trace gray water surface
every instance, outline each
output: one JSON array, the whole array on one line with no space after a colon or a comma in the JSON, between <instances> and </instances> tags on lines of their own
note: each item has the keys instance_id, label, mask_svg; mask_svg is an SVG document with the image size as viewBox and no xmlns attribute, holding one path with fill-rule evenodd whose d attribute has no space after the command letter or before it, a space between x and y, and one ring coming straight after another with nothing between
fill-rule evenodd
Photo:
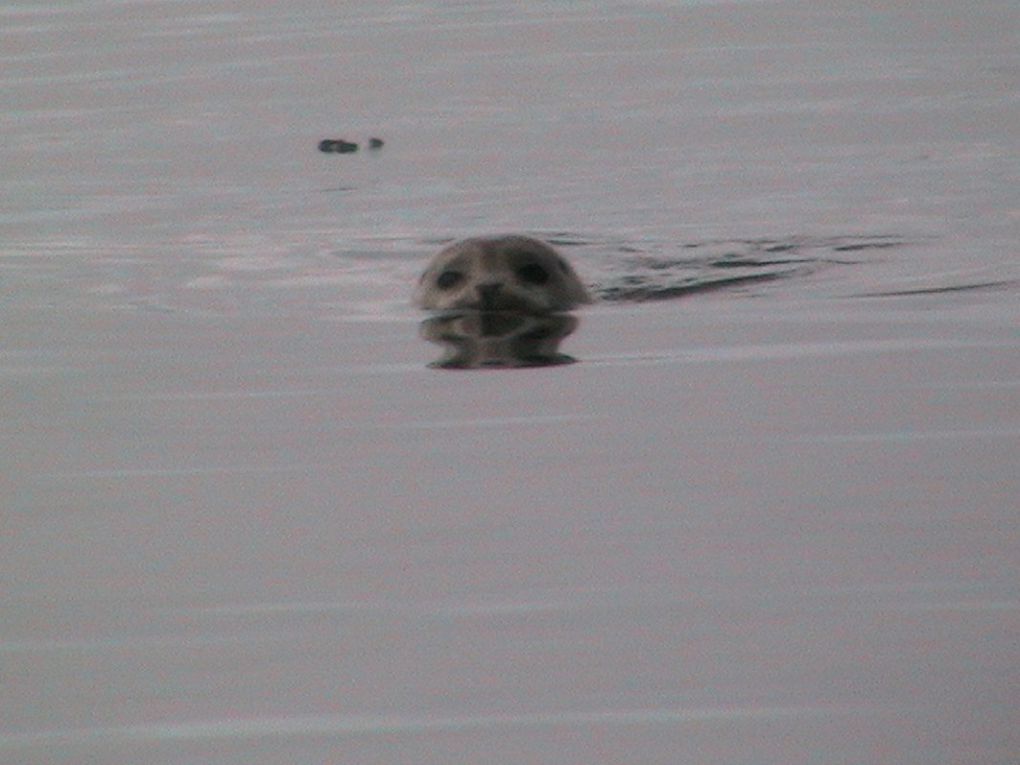
<instances>
[{"instance_id":1,"label":"gray water surface","mask_svg":"<svg viewBox=\"0 0 1020 765\"><path fill-rule=\"evenodd\" d=\"M266 3L80 2L8 4L0 10L0 574L0 762L35 765L381 763L1015 764L1019 750L1018 541L1020 406L1020 102L1020 12L1014 3L664 2ZM578 363L541 369L454 372L427 368L438 350L423 341L408 296L425 259L452 237L522 231L554 241L600 297L562 346ZM319 153L322 138L359 141L356 154Z\"/></svg>"}]
</instances>

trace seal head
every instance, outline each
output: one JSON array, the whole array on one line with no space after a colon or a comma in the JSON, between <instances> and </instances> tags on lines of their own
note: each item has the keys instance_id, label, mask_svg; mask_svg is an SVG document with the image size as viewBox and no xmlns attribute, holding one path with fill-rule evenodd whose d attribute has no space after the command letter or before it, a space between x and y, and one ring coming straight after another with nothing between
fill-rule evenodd
<instances>
[{"instance_id":1,"label":"seal head","mask_svg":"<svg viewBox=\"0 0 1020 765\"><path fill-rule=\"evenodd\" d=\"M534 238L517 235L464 239L450 245L434 256L421 277L414 298L415 304L421 308L441 311L455 310L506 311L539 314L566 311L578 305L591 302L588 292L568 262L549 245Z\"/></svg>"}]
</instances>

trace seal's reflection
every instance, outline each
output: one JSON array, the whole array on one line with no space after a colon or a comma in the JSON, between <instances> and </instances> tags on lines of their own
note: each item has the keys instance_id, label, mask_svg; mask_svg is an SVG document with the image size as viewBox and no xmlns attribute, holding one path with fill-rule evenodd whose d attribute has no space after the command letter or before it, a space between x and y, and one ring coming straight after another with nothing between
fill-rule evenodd
<instances>
[{"instance_id":1,"label":"seal's reflection","mask_svg":"<svg viewBox=\"0 0 1020 765\"><path fill-rule=\"evenodd\" d=\"M578 318L567 314L535 315L512 312L488 311L465 311L438 315L424 321L420 326L420 334L426 340L444 346L444 356L428 366L447 369L508 368L532 367L568 364L576 361L573 357L559 352L558 348L561 341L578 327Z\"/></svg>"}]
</instances>

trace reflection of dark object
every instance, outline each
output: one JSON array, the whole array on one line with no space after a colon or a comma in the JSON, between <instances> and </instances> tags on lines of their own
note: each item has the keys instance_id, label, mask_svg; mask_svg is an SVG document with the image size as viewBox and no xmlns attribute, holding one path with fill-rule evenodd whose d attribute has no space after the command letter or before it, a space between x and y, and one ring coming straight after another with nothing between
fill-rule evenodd
<instances>
[{"instance_id":1,"label":"reflection of dark object","mask_svg":"<svg viewBox=\"0 0 1020 765\"><path fill-rule=\"evenodd\" d=\"M381 149L385 142L381 139L373 137L369 139L368 144L368 148L374 150Z\"/></svg>"},{"instance_id":2,"label":"reflection of dark object","mask_svg":"<svg viewBox=\"0 0 1020 765\"><path fill-rule=\"evenodd\" d=\"M323 139L318 146L319 150L324 153L355 153L358 149L358 144L339 139Z\"/></svg>"},{"instance_id":3,"label":"reflection of dark object","mask_svg":"<svg viewBox=\"0 0 1020 765\"><path fill-rule=\"evenodd\" d=\"M493 311L467 311L458 313L440 315L426 320L420 325L420 334L424 339L445 347L444 357L429 366L447 369L504 368L549 366L573 363L575 359L558 351L560 342L574 331L579 323L575 316L563 314L538 316L530 314Z\"/></svg>"}]
</instances>

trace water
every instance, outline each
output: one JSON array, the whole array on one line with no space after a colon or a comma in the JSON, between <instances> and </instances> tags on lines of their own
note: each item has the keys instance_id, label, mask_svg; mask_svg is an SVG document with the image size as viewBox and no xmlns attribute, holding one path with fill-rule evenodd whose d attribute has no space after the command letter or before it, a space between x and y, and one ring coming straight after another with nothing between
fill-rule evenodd
<instances>
[{"instance_id":1,"label":"water","mask_svg":"<svg viewBox=\"0 0 1020 765\"><path fill-rule=\"evenodd\" d=\"M1020 14L1009 1L848 8L842 3L761 2L404 3L376 4L83 2L16 3L0 9L0 238L0 475L2 479L0 759L6 763L582 762L1015 763L1018 649L1017 549L1020 229ZM543 369L454 372L427 368L440 350L423 341L408 295L425 259L451 237L523 231L553 240L600 296L561 346L577 363ZM322 138L359 141L357 154L321 154Z\"/></svg>"}]
</instances>

